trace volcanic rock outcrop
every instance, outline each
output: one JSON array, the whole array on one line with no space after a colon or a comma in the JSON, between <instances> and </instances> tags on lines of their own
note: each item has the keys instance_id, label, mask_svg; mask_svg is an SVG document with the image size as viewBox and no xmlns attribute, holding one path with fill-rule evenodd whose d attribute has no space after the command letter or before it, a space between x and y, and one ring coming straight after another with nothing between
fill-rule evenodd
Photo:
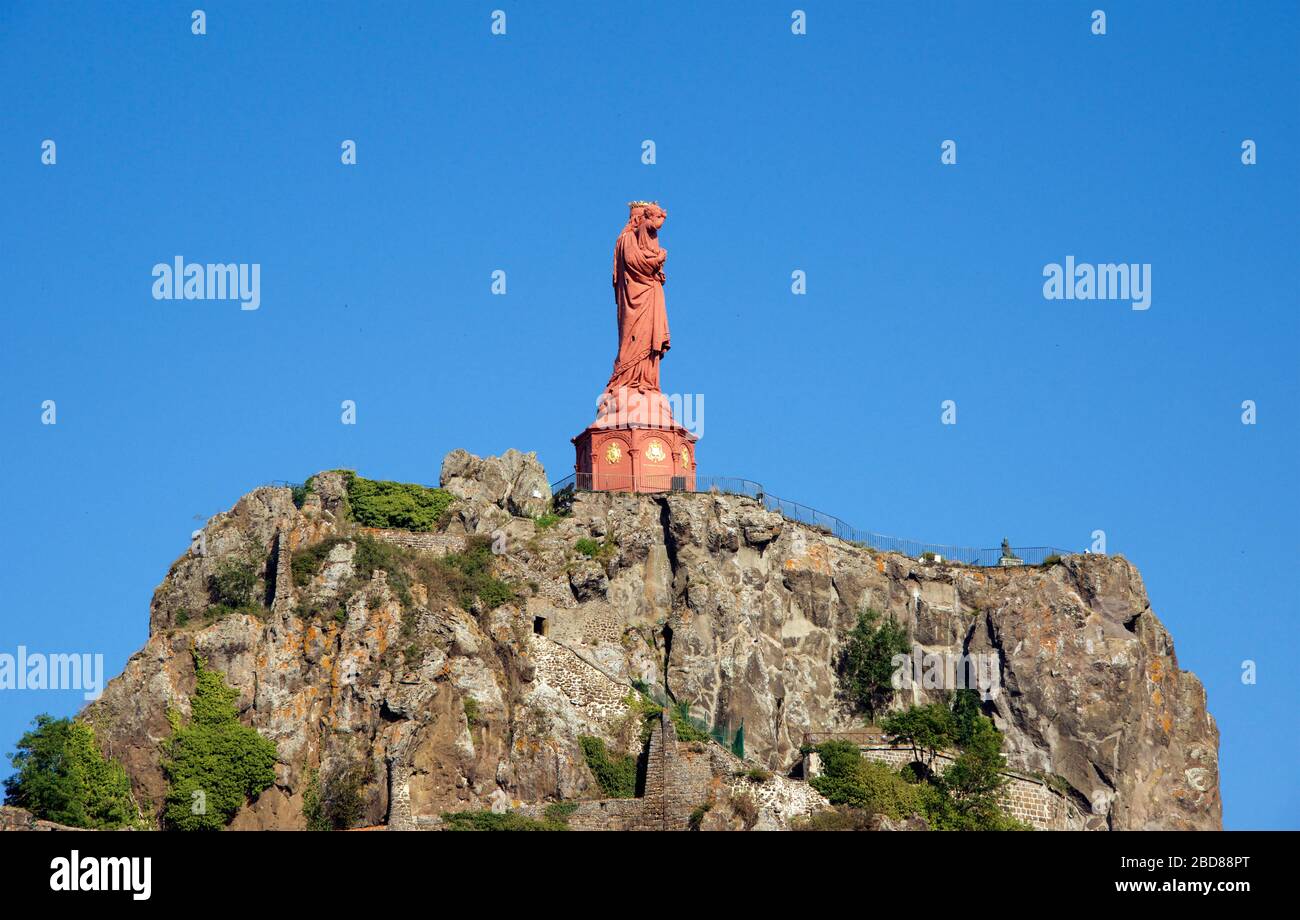
<instances>
[{"instance_id":1,"label":"volcanic rock outcrop","mask_svg":"<svg viewBox=\"0 0 1300 920\"><path fill-rule=\"evenodd\" d=\"M702 723L744 729L746 763L734 759L735 773L760 766L775 773L755 820L710 819L718 826L783 827L824 803L791 773L806 733L845 730L861 722L837 695L835 661L859 611L869 607L899 619L927 651L996 655L1001 691L985 708L1006 737L1009 766L1050 780L1075 805L1073 826L1116 829L1221 827L1216 729L1197 677L1179 669L1170 635L1152 612L1138 571L1122 557L1074 555L1041 567L986 569L920 560L858 547L769 511L750 498L716 494L576 494L567 517L536 520L552 506L546 475L532 454L481 459L457 450L443 464L442 485L456 497L433 534L364 529L349 519L345 476L322 472L304 497L288 488L258 488L206 524L201 541L174 563L151 602L149 640L86 712L107 753L124 763L148 812L157 809L167 789L158 762L171 708L187 715L195 678L192 649L238 690L241 718L277 745L277 782L239 812L234 828L303 828L303 794L315 777L359 776L364 823L433 828L444 811L536 809L551 801L602 798L578 738L600 737L614 753L635 754L643 742L633 686L685 703ZM459 551L474 533L494 539L496 576L514 586L516 598L494 607L439 594L416 576L422 559ZM233 562L255 567L257 609L211 612L211 579ZM405 569L374 565L370 543L392 547ZM902 694L903 702L923 702L939 693L918 688ZM307 567L292 560L325 545Z\"/></svg>"}]
</instances>

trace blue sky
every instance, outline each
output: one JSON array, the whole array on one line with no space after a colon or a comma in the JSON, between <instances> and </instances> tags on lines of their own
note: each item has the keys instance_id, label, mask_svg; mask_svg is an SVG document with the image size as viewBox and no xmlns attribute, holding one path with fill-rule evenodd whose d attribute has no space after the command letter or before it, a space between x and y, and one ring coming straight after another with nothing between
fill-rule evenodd
<instances>
[{"instance_id":1,"label":"blue sky","mask_svg":"<svg viewBox=\"0 0 1300 920\"><path fill-rule=\"evenodd\" d=\"M1141 569L1154 609L1174 636L1180 664L1204 680L1219 728L1226 827L1299 828L1297 645L1297 405L1300 83L1294 55L1300 24L1296 3L806 3L808 35L790 34L791 3L193 3L0 4L0 282L6 314L0 355L2 650L103 652L111 675L146 641L149 597L193 529L255 485L346 465L373 477L433 483L447 451L536 450L554 481L572 470L571 438L590 421L615 350L609 259L630 198L658 199L666 206L667 296L674 346L663 367L665 391L705 396L700 473L738 476L872 530L928 541L995 547L1000 539L1084 549L1096 529ZM242 312L236 302L153 300L151 266L174 258L261 264L261 309ZM1152 264L1152 305L1043 299L1043 266L1065 260ZM0 747L6 752L36 712L74 713L78 692L0 691ZM506 9L507 35L489 34L493 7ZM1102 6L1108 34L1091 35L1089 12ZM194 7L207 10L207 35L190 34ZM339 423L342 400L357 401L357 425ZM340 164L342 140L357 141L357 165ZM507 271L508 294L489 293L493 270ZM957 165L939 163L943 140L957 141ZM41 141L57 142L57 165L41 165ZM1244 138L1258 143L1258 164L1241 165ZM57 426L40 424L45 399L57 401ZM940 424L940 404L956 401L958 424ZM790 293L793 270L807 272L807 295ZM1256 400L1258 424L1240 423L1245 399ZM1245 659L1257 662L1258 683L1241 683ZM657 163L640 162L644 139L655 140Z\"/></svg>"}]
</instances>

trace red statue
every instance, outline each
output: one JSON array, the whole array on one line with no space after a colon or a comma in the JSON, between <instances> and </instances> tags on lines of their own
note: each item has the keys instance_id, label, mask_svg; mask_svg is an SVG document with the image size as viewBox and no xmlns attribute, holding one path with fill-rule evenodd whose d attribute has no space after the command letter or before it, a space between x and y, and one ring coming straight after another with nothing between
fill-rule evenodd
<instances>
[{"instance_id":1,"label":"red statue","mask_svg":"<svg viewBox=\"0 0 1300 920\"><path fill-rule=\"evenodd\" d=\"M630 218L615 244L612 278L618 321L619 349L606 391L615 394L622 388L643 391L659 391L659 359L671 348L663 285L666 279L662 269L668 254L658 245L658 233L666 217L666 211L652 203L632 202Z\"/></svg>"},{"instance_id":2,"label":"red statue","mask_svg":"<svg viewBox=\"0 0 1300 920\"><path fill-rule=\"evenodd\" d=\"M658 236L667 212L655 202L629 202L630 216L615 245L612 276L617 315L619 346L612 373L598 402L598 415L594 424L575 439L579 488L625 491L659 491L672 488L694 488L694 444L697 438L675 421L670 403L660 390L659 365L670 344L664 292L666 251L659 247Z\"/></svg>"}]
</instances>

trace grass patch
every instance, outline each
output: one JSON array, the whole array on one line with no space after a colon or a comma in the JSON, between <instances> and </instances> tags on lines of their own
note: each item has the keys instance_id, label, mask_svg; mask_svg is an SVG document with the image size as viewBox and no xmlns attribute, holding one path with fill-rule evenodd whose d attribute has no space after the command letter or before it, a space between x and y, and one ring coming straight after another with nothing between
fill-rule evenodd
<instances>
[{"instance_id":1,"label":"grass patch","mask_svg":"<svg viewBox=\"0 0 1300 920\"><path fill-rule=\"evenodd\" d=\"M348 542L347 538L333 536L294 552L291 561L291 570L294 583L298 588L306 587L319 571L329 553L340 544Z\"/></svg>"},{"instance_id":2,"label":"grass patch","mask_svg":"<svg viewBox=\"0 0 1300 920\"><path fill-rule=\"evenodd\" d=\"M231 615L237 614L246 615L262 618L267 614L267 609L260 605L248 604L237 607L221 604L215 604L205 608L203 615L205 624L210 624Z\"/></svg>"},{"instance_id":3,"label":"grass patch","mask_svg":"<svg viewBox=\"0 0 1300 920\"><path fill-rule=\"evenodd\" d=\"M617 547L611 538L607 537L603 543L590 538L579 538L575 544L575 550L585 557L599 561L604 561L610 558L615 554Z\"/></svg>"},{"instance_id":4,"label":"grass patch","mask_svg":"<svg viewBox=\"0 0 1300 920\"><path fill-rule=\"evenodd\" d=\"M402 607L401 644L411 652L418 652L416 645L417 618L414 586L422 585L430 602L440 598L452 601L471 611L477 601L488 611L518 599L513 586L495 576L490 537L478 535L469 537L464 550L441 558L383 542L365 534L351 537L330 537L294 553L291 564L294 581L299 588L308 587L320 571L331 551L342 543L353 543L353 574L334 600L308 604L299 608L304 618L331 617L343 624L347 617L343 604L369 583L378 569L386 572L388 587ZM369 599L372 606L378 599L372 595Z\"/></svg>"},{"instance_id":5,"label":"grass patch","mask_svg":"<svg viewBox=\"0 0 1300 920\"><path fill-rule=\"evenodd\" d=\"M487 611L516 600L517 594L511 585L495 577L490 537L482 535L470 536L463 551L438 558L421 557L417 562L417 575L425 584L431 595L439 595L453 597L465 610L472 610L476 598Z\"/></svg>"},{"instance_id":6,"label":"grass patch","mask_svg":"<svg viewBox=\"0 0 1300 920\"><path fill-rule=\"evenodd\" d=\"M625 702L633 712L642 718L641 739L643 745L649 740L658 719L665 708L648 695L648 688L643 681L633 681L634 692L628 695ZM688 743L715 740L709 732L698 724L689 714L689 705L683 701L668 708L669 716L675 728L679 742Z\"/></svg>"},{"instance_id":7,"label":"grass patch","mask_svg":"<svg viewBox=\"0 0 1300 920\"><path fill-rule=\"evenodd\" d=\"M636 760L633 756L612 757L603 741L593 736L580 736L579 741L588 766L605 796L609 798L634 798L636 789Z\"/></svg>"}]
</instances>

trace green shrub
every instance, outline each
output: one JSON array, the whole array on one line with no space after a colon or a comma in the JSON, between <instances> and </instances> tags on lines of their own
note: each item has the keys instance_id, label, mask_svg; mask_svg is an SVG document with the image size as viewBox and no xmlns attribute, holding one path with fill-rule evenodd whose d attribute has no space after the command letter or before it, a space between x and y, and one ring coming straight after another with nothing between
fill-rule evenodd
<instances>
[{"instance_id":1,"label":"green shrub","mask_svg":"<svg viewBox=\"0 0 1300 920\"><path fill-rule=\"evenodd\" d=\"M515 588L494 576L494 561L490 537L475 535L469 538L464 551L421 562L421 568L430 594L449 594L466 610L472 609L475 599L479 600L485 609L490 610L516 599Z\"/></svg>"},{"instance_id":2,"label":"green shrub","mask_svg":"<svg viewBox=\"0 0 1300 920\"><path fill-rule=\"evenodd\" d=\"M535 517L534 522L538 530L546 530L562 520L562 516L551 512L547 512Z\"/></svg>"},{"instance_id":3,"label":"green shrub","mask_svg":"<svg viewBox=\"0 0 1300 920\"><path fill-rule=\"evenodd\" d=\"M323 794L318 770L313 770L308 776L303 792L302 812L306 822L306 829L310 831L327 831L333 829L330 823L325 817L322 800Z\"/></svg>"},{"instance_id":4,"label":"green shrub","mask_svg":"<svg viewBox=\"0 0 1300 920\"><path fill-rule=\"evenodd\" d=\"M472 728L481 723L478 701L472 697L466 697L463 702L463 706L467 722L468 727Z\"/></svg>"},{"instance_id":5,"label":"green shrub","mask_svg":"<svg viewBox=\"0 0 1300 920\"><path fill-rule=\"evenodd\" d=\"M555 802L546 806L544 810L544 818L549 821L562 823L567 825L568 818L577 810L578 806L576 802Z\"/></svg>"},{"instance_id":6,"label":"green shrub","mask_svg":"<svg viewBox=\"0 0 1300 920\"><path fill-rule=\"evenodd\" d=\"M307 586L319 571L326 557L339 544L348 542L346 538L334 536L327 538L293 553L290 567L295 585L300 588Z\"/></svg>"},{"instance_id":7,"label":"green shrub","mask_svg":"<svg viewBox=\"0 0 1300 920\"><path fill-rule=\"evenodd\" d=\"M988 718L981 715L972 725L957 757L934 782L942 796L931 823L939 829L982 830L1011 830L1028 828L1004 814L1001 808L1001 794L1009 779L1004 773L1006 762L1001 753L1003 738Z\"/></svg>"},{"instance_id":8,"label":"green shrub","mask_svg":"<svg viewBox=\"0 0 1300 920\"><path fill-rule=\"evenodd\" d=\"M618 547L608 535L602 543L590 538L579 538L575 543L575 550L580 554L590 559L594 559L598 561L604 561L613 557Z\"/></svg>"},{"instance_id":9,"label":"green shrub","mask_svg":"<svg viewBox=\"0 0 1300 920\"><path fill-rule=\"evenodd\" d=\"M454 500L454 496L445 490L414 484L364 479L349 471L344 472L348 496L348 503L353 520L365 526L420 531L432 531L436 528L446 510Z\"/></svg>"},{"instance_id":10,"label":"green shrub","mask_svg":"<svg viewBox=\"0 0 1300 920\"><path fill-rule=\"evenodd\" d=\"M551 817L553 805L547 807L547 817L542 820L535 819L513 812L497 814L490 811L467 811L442 814L443 829L449 831L567 831L567 817L574 809L570 808L560 817Z\"/></svg>"},{"instance_id":11,"label":"green shrub","mask_svg":"<svg viewBox=\"0 0 1300 920\"><path fill-rule=\"evenodd\" d=\"M491 578L485 581L476 591L476 595L487 610L492 610L515 599L516 595L514 588L505 582L495 578Z\"/></svg>"},{"instance_id":12,"label":"green shrub","mask_svg":"<svg viewBox=\"0 0 1300 920\"><path fill-rule=\"evenodd\" d=\"M97 745L93 728L88 724L41 714L33 721L34 729L23 734L10 758L15 773L4 780L5 804L28 809L36 818L77 827L96 829L118 829L144 826L127 774L121 764L104 757Z\"/></svg>"},{"instance_id":13,"label":"green shrub","mask_svg":"<svg viewBox=\"0 0 1300 920\"><path fill-rule=\"evenodd\" d=\"M637 776L636 761L632 756L611 757L604 742L600 739L592 736L580 736L579 741L587 764L603 793L606 798L635 798Z\"/></svg>"},{"instance_id":14,"label":"green shrub","mask_svg":"<svg viewBox=\"0 0 1300 920\"><path fill-rule=\"evenodd\" d=\"M258 604L250 604L239 607L232 607L222 604L215 604L204 609L203 616L205 623L212 623L231 615L244 615L265 618L269 611L266 607Z\"/></svg>"},{"instance_id":15,"label":"green shrub","mask_svg":"<svg viewBox=\"0 0 1300 920\"><path fill-rule=\"evenodd\" d=\"M634 680L632 684L636 691L629 694L625 702L633 712L640 715L642 719L641 740L643 745L648 741L659 718L665 707L655 701L649 694L649 689L643 680ZM679 741L688 743L718 740L696 720L689 713L689 705L683 701L668 707L669 716L674 726ZM737 756L743 756L743 736L741 737L742 753Z\"/></svg>"},{"instance_id":16,"label":"green shrub","mask_svg":"<svg viewBox=\"0 0 1300 920\"><path fill-rule=\"evenodd\" d=\"M386 571L388 586L403 606L410 606L413 602L409 591L410 579L407 573L407 566L412 554L409 550L380 541L361 533L352 538L355 548L353 559L354 577L347 589L350 593L372 578L376 570Z\"/></svg>"},{"instance_id":17,"label":"green shrub","mask_svg":"<svg viewBox=\"0 0 1300 920\"><path fill-rule=\"evenodd\" d=\"M825 809L807 817L795 818L791 823L791 831L865 831L869 829L871 815L868 811L845 806L829 809Z\"/></svg>"},{"instance_id":18,"label":"green shrub","mask_svg":"<svg viewBox=\"0 0 1300 920\"><path fill-rule=\"evenodd\" d=\"M705 742L711 739L709 732L696 723L689 714L689 705L684 701L676 704L670 711L670 717L676 730L678 740L682 742Z\"/></svg>"},{"instance_id":19,"label":"green shrub","mask_svg":"<svg viewBox=\"0 0 1300 920\"><path fill-rule=\"evenodd\" d=\"M196 688L191 698L191 720L183 725L177 712L168 712L174 733L163 745L162 770L169 784L163 811L164 822L168 827L183 830L216 830L226 826L247 800L258 795L275 781L276 747L253 729L240 724L236 708L237 691L227 686L219 672L206 669L203 659L195 654Z\"/></svg>"},{"instance_id":20,"label":"green shrub","mask_svg":"<svg viewBox=\"0 0 1300 920\"><path fill-rule=\"evenodd\" d=\"M861 757L857 745L849 741L830 741L817 746L816 750L822 760L822 774L812 779L809 783L834 805L844 805L865 812L867 817L876 814L883 814L896 819L920 813L923 807L921 787L910 783L886 766Z\"/></svg>"},{"instance_id":21,"label":"green shrub","mask_svg":"<svg viewBox=\"0 0 1300 920\"><path fill-rule=\"evenodd\" d=\"M209 595L213 605L234 609L246 608L254 604L254 593L258 579L257 567L255 563L243 561L227 560L217 572L209 576L208 585Z\"/></svg>"},{"instance_id":22,"label":"green shrub","mask_svg":"<svg viewBox=\"0 0 1300 920\"><path fill-rule=\"evenodd\" d=\"M1061 563L1062 557L1058 554L1052 554L1045 558L1040 565L1045 568Z\"/></svg>"},{"instance_id":23,"label":"green shrub","mask_svg":"<svg viewBox=\"0 0 1300 920\"><path fill-rule=\"evenodd\" d=\"M698 806L693 810L688 819L688 830L693 831L697 831L701 830L704 818L713 806L713 802L709 801Z\"/></svg>"},{"instance_id":24,"label":"green shrub","mask_svg":"<svg viewBox=\"0 0 1300 920\"><path fill-rule=\"evenodd\" d=\"M291 562L294 580L299 587L306 587L319 571L327 555L341 543L353 543L353 578L342 588L341 597L349 597L368 583L376 570L386 571L389 588L406 611L415 606L411 588L418 582L423 585L430 599L443 598L453 600L469 611L478 600L488 611L518 598L515 588L494 575L494 560L490 538L480 535L469 536L464 550L440 558L383 542L365 534L358 534L350 538L331 537L296 552ZM404 615L402 639L409 647L415 639L416 619ZM303 616L315 616L333 612L316 606L303 608ZM341 622L345 621L346 613L342 611L334 615Z\"/></svg>"},{"instance_id":25,"label":"green shrub","mask_svg":"<svg viewBox=\"0 0 1300 920\"><path fill-rule=\"evenodd\" d=\"M308 479L305 483L292 486L291 489L292 501L296 508L301 509L303 506L308 495L314 492L314 476Z\"/></svg>"},{"instance_id":26,"label":"green shrub","mask_svg":"<svg viewBox=\"0 0 1300 920\"><path fill-rule=\"evenodd\" d=\"M350 538L330 537L294 553L290 566L295 583L299 588L307 586L319 571L329 553L340 544L350 543L354 546L352 562L353 577L342 589L342 597L350 595L370 581L375 571L381 569L387 573L389 587L404 607L414 603L410 591L411 578L408 573L411 554L408 550L382 542L364 534L359 534ZM309 607L303 613L309 616L323 613L319 607ZM346 620L346 613L333 615L341 622Z\"/></svg>"},{"instance_id":27,"label":"green shrub","mask_svg":"<svg viewBox=\"0 0 1300 920\"><path fill-rule=\"evenodd\" d=\"M760 811L758 803L754 796L746 792L733 792L729 799L728 804L735 815L741 819L745 831L753 828L759 819Z\"/></svg>"},{"instance_id":28,"label":"green shrub","mask_svg":"<svg viewBox=\"0 0 1300 920\"><path fill-rule=\"evenodd\" d=\"M630 717L634 718L639 717L641 721L639 736L643 747L647 744L662 711L663 707L654 701L646 692L636 691L628 694L624 701L631 711Z\"/></svg>"},{"instance_id":29,"label":"green shrub","mask_svg":"<svg viewBox=\"0 0 1300 920\"><path fill-rule=\"evenodd\" d=\"M893 691L892 678L895 668L893 661L896 655L905 655L911 650L907 629L891 617L882 619L877 611L868 609L859 613L857 624L849 635L838 662L838 678L842 694L857 707L873 715L891 696Z\"/></svg>"},{"instance_id":30,"label":"green shrub","mask_svg":"<svg viewBox=\"0 0 1300 920\"><path fill-rule=\"evenodd\" d=\"M303 812L309 831L346 830L358 825L364 813L362 790L366 783L366 771L364 766L357 765L338 774L322 788L318 771L312 771L303 794Z\"/></svg>"}]
</instances>

